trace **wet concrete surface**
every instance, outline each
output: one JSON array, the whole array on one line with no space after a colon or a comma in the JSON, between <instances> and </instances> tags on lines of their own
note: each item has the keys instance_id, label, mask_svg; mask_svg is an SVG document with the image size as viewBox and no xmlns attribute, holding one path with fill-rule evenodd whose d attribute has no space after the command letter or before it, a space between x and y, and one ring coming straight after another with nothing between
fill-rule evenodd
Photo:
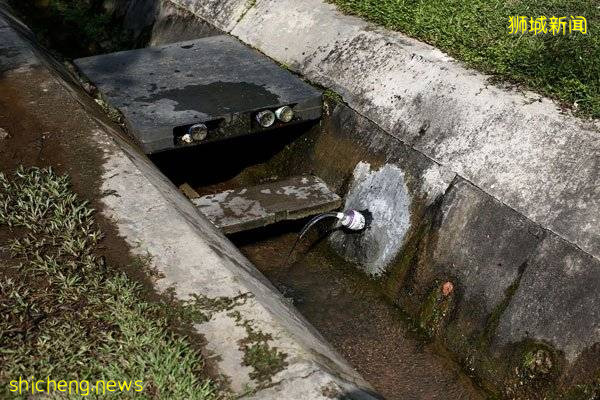
<instances>
[{"instance_id":1,"label":"wet concrete surface","mask_svg":"<svg viewBox=\"0 0 600 400\"><path fill-rule=\"evenodd\" d=\"M287 255L301 226L297 224L286 224L270 230L257 231L231 237L242 251L278 288L321 333L352 365L367 380L387 399L484 399L485 395L461 370L454 362L436 354L432 344L427 342L413 327L401 310L387 302L379 290L377 284L329 252L325 241L316 242L316 235L308 239L294 253L291 263L286 263Z\"/></svg>"},{"instance_id":2,"label":"wet concrete surface","mask_svg":"<svg viewBox=\"0 0 600 400\"><path fill-rule=\"evenodd\" d=\"M209 133L202 143L261 132L265 129L281 126L279 122L264 128L253 122L255 112L266 109L274 109L286 105L293 106L294 118L285 125L320 119L321 113L321 92L304 82L263 55L243 45L234 38L226 35L218 35L195 40L77 59L74 62L84 76L92 82L110 105L119 110L127 122L129 130L147 154L178 148L184 145L174 140L174 129L198 123L209 124ZM210 124L217 125L211 129Z\"/></svg>"}]
</instances>

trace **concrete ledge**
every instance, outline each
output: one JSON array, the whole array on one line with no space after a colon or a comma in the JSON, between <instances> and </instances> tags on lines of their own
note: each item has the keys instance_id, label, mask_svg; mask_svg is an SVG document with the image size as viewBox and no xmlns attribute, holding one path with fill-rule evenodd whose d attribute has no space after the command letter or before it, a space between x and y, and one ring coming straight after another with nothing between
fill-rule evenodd
<instances>
[{"instance_id":1,"label":"concrete ledge","mask_svg":"<svg viewBox=\"0 0 600 400\"><path fill-rule=\"evenodd\" d=\"M335 7L320 0L259 0L239 19L240 12L225 14L206 1L196 0L187 5L199 17L212 21L213 12L219 11L219 19L227 21L221 27L312 81L340 92L351 107L411 147L448 168L525 216L596 257L600 258L600 187L596 184L599 174L598 158L600 143L598 125L562 113L556 104L534 93L516 91L492 85L486 76L465 68L435 48L393 32L374 27L359 19L342 15ZM246 2L238 0L232 9L239 10Z\"/></svg>"},{"instance_id":2,"label":"concrete ledge","mask_svg":"<svg viewBox=\"0 0 600 400\"><path fill-rule=\"evenodd\" d=\"M218 369L230 381L232 391L242 397L267 399L298 398L298 392L306 399L328 399L323 389L333 387L340 393L353 399L377 399L366 383L276 291L239 251L199 213L193 205L142 155L115 131L86 95L68 79L68 75L59 64L50 59L38 48L12 29L14 22L0 5L0 43L15 43L2 65L7 65L0 78L20 93L19 103L24 115L36 115L40 124L50 124L60 130L62 145L72 153L83 152L82 147L94 153L102 152L101 166L81 164L78 169L94 175L97 167L101 173L93 178L100 182L103 195L98 201L104 205L103 214L114 222L120 235L141 255L151 255L154 266L165 276L155 283L158 290L173 288L177 298L188 299L192 294L209 298L244 296L245 301L233 304L232 309L214 312L208 322L196 326L197 331L206 337L208 349L218 356ZM243 354L238 342L248 335L245 325L272 336L270 344L284 354L287 366L264 382L250 375L253 367L242 364ZM71 136L76 137L81 146L71 146Z\"/></svg>"},{"instance_id":3,"label":"concrete ledge","mask_svg":"<svg viewBox=\"0 0 600 400\"><path fill-rule=\"evenodd\" d=\"M182 8L187 10L218 28L226 32L230 32L243 17L255 4L256 0L207 0L203 1L187 0L173 0L172 3Z\"/></svg>"}]
</instances>

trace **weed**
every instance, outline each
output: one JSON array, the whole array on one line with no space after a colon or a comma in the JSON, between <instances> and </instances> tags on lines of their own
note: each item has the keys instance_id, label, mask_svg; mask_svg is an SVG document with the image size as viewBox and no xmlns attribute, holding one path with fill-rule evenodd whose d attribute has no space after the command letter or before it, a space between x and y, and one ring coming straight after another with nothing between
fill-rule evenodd
<instances>
[{"instance_id":1,"label":"weed","mask_svg":"<svg viewBox=\"0 0 600 400\"><path fill-rule=\"evenodd\" d=\"M13 238L2 244L1 256L6 252L12 258L0 258L4 265L0 270L0 396L6 392L8 382L19 377L49 377L53 379L120 380L143 380L145 398L212 399L216 397L214 385L202 375L203 361L183 336L176 335L171 330L160 305L146 301L140 285L106 262L98 253L98 246L103 236L93 218L94 210L70 190L68 177L56 175L51 169L20 169L10 178L0 172L0 233ZM133 391L123 393L122 397L141 395Z\"/></svg>"}]
</instances>

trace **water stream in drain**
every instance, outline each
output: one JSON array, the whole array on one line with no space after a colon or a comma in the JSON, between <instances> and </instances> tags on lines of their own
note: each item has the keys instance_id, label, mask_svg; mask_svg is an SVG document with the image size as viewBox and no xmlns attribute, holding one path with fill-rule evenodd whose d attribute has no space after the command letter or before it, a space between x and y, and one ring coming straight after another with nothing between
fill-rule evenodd
<instances>
[{"instance_id":1,"label":"water stream in drain","mask_svg":"<svg viewBox=\"0 0 600 400\"><path fill-rule=\"evenodd\" d=\"M232 238L242 251L350 363L387 399L484 399L484 395L455 363L437 354L432 345L415 330L408 319L400 310L385 299L377 283L368 279L354 268L332 254L323 236L314 232L299 244L294 262L287 266L286 255L294 242L301 225L280 230L276 228L236 236Z\"/></svg>"}]
</instances>

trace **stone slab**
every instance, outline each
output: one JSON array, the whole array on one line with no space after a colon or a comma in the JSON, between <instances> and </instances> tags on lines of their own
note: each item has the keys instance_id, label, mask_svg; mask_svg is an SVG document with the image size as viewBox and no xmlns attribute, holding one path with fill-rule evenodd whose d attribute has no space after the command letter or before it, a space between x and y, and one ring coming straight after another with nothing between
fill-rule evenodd
<instances>
[{"instance_id":1,"label":"stone slab","mask_svg":"<svg viewBox=\"0 0 600 400\"><path fill-rule=\"evenodd\" d=\"M123 113L130 131L146 153L151 153L243 135L317 119L321 117L321 92L311 86L259 53L229 35L217 35L194 40L79 59L74 62L82 72L100 91L109 103ZM273 110L282 106L291 106L294 112L294 118L286 124L276 121L270 128L262 128L254 119L256 112L266 109ZM200 142L188 144L178 139L188 131L184 128L203 122L208 128L208 136Z\"/></svg>"},{"instance_id":2,"label":"stone slab","mask_svg":"<svg viewBox=\"0 0 600 400\"><path fill-rule=\"evenodd\" d=\"M218 228L225 233L229 234L256 228L282 221L299 219L320 213L332 211L339 208L341 204L341 198L330 190L320 178L313 176L299 176L256 186L234 189L193 199L191 200L205 216Z\"/></svg>"}]
</instances>

